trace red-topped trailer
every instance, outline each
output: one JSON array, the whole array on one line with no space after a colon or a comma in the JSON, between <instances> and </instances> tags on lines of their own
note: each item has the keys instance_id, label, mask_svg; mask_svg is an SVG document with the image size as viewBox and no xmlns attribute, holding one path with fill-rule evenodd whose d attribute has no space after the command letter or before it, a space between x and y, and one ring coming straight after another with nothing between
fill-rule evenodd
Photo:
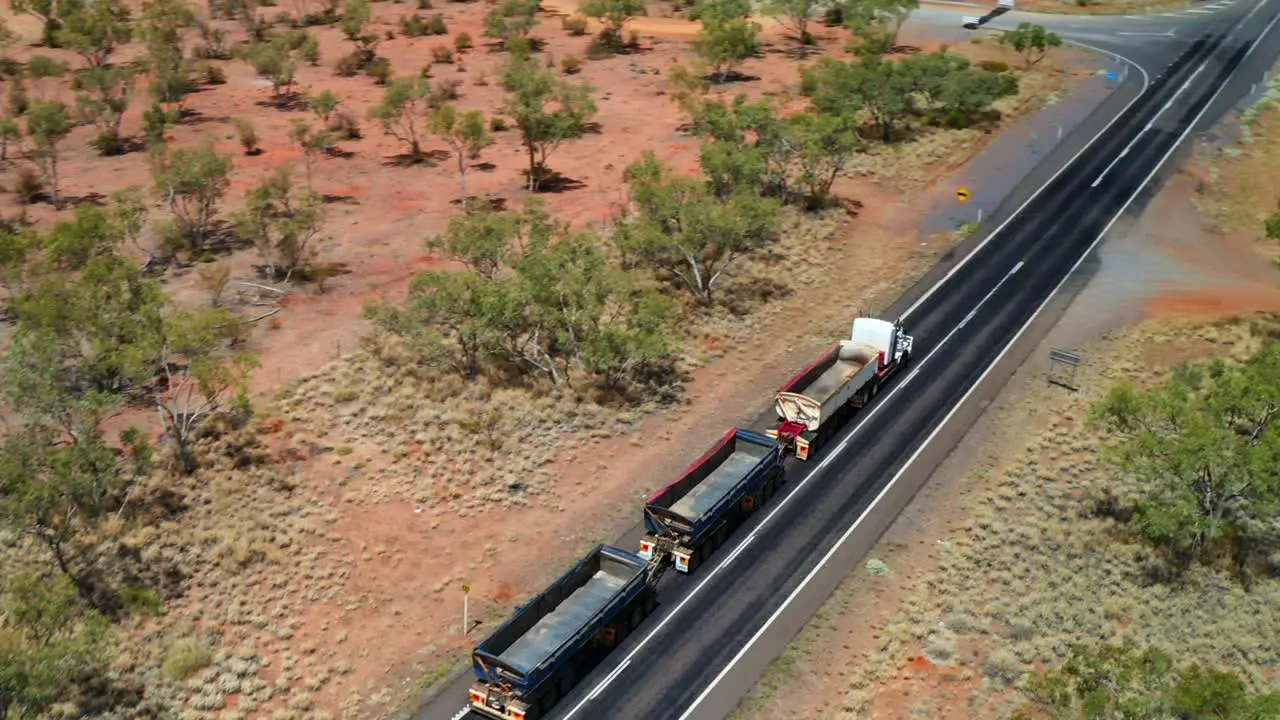
<instances>
[{"instance_id":1,"label":"red-topped trailer","mask_svg":"<svg viewBox=\"0 0 1280 720\"><path fill-rule=\"evenodd\" d=\"M768 435L794 451L798 459L805 460L847 417L852 410L860 408L872 399L883 384L909 361L913 339L902 332L901 324L861 316L853 321L850 340L843 340L816 362L803 370L776 392L775 407L780 423L776 429L768 431Z\"/></svg>"}]
</instances>

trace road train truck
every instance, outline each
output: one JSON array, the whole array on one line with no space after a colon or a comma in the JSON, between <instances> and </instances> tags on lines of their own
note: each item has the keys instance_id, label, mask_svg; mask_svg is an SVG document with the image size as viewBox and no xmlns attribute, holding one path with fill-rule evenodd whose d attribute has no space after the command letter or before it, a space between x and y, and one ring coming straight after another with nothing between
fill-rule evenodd
<instances>
[{"instance_id":1,"label":"road train truck","mask_svg":"<svg viewBox=\"0 0 1280 720\"><path fill-rule=\"evenodd\" d=\"M783 455L781 446L769 437L741 429L728 431L718 444L687 468L680 478L651 495L644 509L645 534L640 542L638 555L646 560L670 558L677 572L688 573L726 540L730 532L771 496L783 479Z\"/></svg>"},{"instance_id":2,"label":"road train truck","mask_svg":"<svg viewBox=\"0 0 1280 720\"><path fill-rule=\"evenodd\" d=\"M875 396L882 385L909 361L913 339L902 331L900 323L864 317L853 319L850 340L843 340L816 362L803 370L777 391L774 402L780 425L767 433L784 447L794 452L798 460L807 460L811 453L825 441L853 410L860 408Z\"/></svg>"},{"instance_id":3,"label":"road train truck","mask_svg":"<svg viewBox=\"0 0 1280 720\"><path fill-rule=\"evenodd\" d=\"M636 554L601 544L478 645L473 652L473 669L477 679L469 690L470 709L497 720L538 720L605 656L655 609L658 574L650 563Z\"/></svg>"}]
</instances>

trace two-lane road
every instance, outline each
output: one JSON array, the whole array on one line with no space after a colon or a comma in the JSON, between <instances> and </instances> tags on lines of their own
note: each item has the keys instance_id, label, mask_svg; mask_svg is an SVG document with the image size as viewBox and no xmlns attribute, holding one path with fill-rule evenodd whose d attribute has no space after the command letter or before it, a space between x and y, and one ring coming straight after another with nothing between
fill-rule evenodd
<instances>
[{"instance_id":1,"label":"two-lane road","mask_svg":"<svg viewBox=\"0 0 1280 720\"><path fill-rule=\"evenodd\" d=\"M1098 121L1093 141L1036 193L1025 191L1000 214L1003 224L957 265L939 270L940 281L902 310L907 330L917 338L912 367L854 419L849 428L806 464L792 464L784 490L749 524L739 529L702 570L687 578L669 572L660 590L661 606L646 624L559 704L551 716L562 720L723 718L899 512L928 473L911 466L926 446L934 452L943 444L939 431L1080 265L1120 215L1142 204L1153 180L1193 130L1202 129L1244 95L1280 54L1280 32L1271 32L1280 19L1280 0L1240 3L1204 21L1177 46L1177 58L1145 82L1144 89L1111 124ZM465 683L463 691L418 716L432 720L454 717L465 696Z\"/></svg>"},{"instance_id":2,"label":"two-lane road","mask_svg":"<svg viewBox=\"0 0 1280 720\"><path fill-rule=\"evenodd\" d=\"M664 718L722 718L829 591L810 593L808 609L798 603L834 549L909 459L1011 343L1121 213L1130 207L1184 138L1203 121L1223 113L1272 64L1280 46L1269 34L1280 15L1280 0L1274 0L1219 17L1197 37L1099 141L1034 199L943 285L912 308L905 321L916 337L916 364L911 373L858 420L848 438L792 474L792 487L756 525L743 528L707 571L664 589L664 608L657 618L560 706L557 717L657 720ZM895 515L900 508L878 506L874 513ZM790 622L769 637L771 629L787 614ZM831 572L826 584L832 587L844 574Z\"/></svg>"}]
</instances>

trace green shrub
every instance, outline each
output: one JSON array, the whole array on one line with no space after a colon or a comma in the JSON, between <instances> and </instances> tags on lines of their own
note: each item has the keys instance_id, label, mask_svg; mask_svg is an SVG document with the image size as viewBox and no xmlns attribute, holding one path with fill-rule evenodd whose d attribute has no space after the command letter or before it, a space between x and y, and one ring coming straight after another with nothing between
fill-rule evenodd
<instances>
[{"instance_id":1,"label":"green shrub","mask_svg":"<svg viewBox=\"0 0 1280 720\"><path fill-rule=\"evenodd\" d=\"M568 31L571 36L582 36L586 34L588 29L588 18L581 15L575 15L562 18L562 28Z\"/></svg>"},{"instance_id":2,"label":"green shrub","mask_svg":"<svg viewBox=\"0 0 1280 720\"><path fill-rule=\"evenodd\" d=\"M403 35L407 37L414 38L430 34L429 22L423 16L416 14L402 16L399 23Z\"/></svg>"},{"instance_id":3,"label":"green shrub","mask_svg":"<svg viewBox=\"0 0 1280 720\"><path fill-rule=\"evenodd\" d=\"M233 122L238 135L238 139L244 150L247 155L255 154L259 146L259 139L254 125L250 120L243 118L235 118Z\"/></svg>"},{"instance_id":4,"label":"green shrub","mask_svg":"<svg viewBox=\"0 0 1280 720\"><path fill-rule=\"evenodd\" d=\"M119 599L126 612L132 615L158 616L163 608L163 602L155 592L141 585L130 584L123 587L119 594Z\"/></svg>"},{"instance_id":5,"label":"green shrub","mask_svg":"<svg viewBox=\"0 0 1280 720\"><path fill-rule=\"evenodd\" d=\"M170 646L165 660L162 667L162 671L165 677L176 682L184 680L196 672L209 666L212 662L212 654L204 643L194 638L184 638L176 641Z\"/></svg>"},{"instance_id":6,"label":"green shrub","mask_svg":"<svg viewBox=\"0 0 1280 720\"><path fill-rule=\"evenodd\" d=\"M111 156L121 154L124 150L124 143L118 132L110 130L100 131L90 142L91 146L98 150L103 156Z\"/></svg>"},{"instance_id":7,"label":"green shrub","mask_svg":"<svg viewBox=\"0 0 1280 720\"><path fill-rule=\"evenodd\" d=\"M393 70L389 61L385 58L379 57L372 62L367 69L367 73L374 79L375 84L380 85L387 85L393 74Z\"/></svg>"},{"instance_id":8,"label":"green shrub","mask_svg":"<svg viewBox=\"0 0 1280 720\"><path fill-rule=\"evenodd\" d=\"M583 60L574 56L570 56L561 60L561 67L563 72L567 75L571 75L580 72L584 64Z\"/></svg>"},{"instance_id":9,"label":"green shrub","mask_svg":"<svg viewBox=\"0 0 1280 720\"><path fill-rule=\"evenodd\" d=\"M365 62L361 52L355 51L346 55L339 59L335 66L335 74L341 77L353 77L361 72L364 68Z\"/></svg>"},{"instance_id":10,"label":"green shrub","mask_svg":"<svg viewBox=\"0 0 1280 720\"><path fill-rule=\"evenodd\" d=\"M585 54L588 60L607 60L615 56L615 47L609 43L601 42L597 39L589 43Z\"/></svg>"},{"instance_id":11,"label":"green shrub","mask_svg":"<svg viewBox=\"0 0 1280 720\"><path fill-rule=\"evenodd\" d=\"M508 124L505 118L498 116L493 116L490 120L490 132L503 132L508 130Z\"/></svg>"},{"instance_id":12,"label":"green shrub","mask_svg":"<svg viewBox=\"0 0 1280 720\"><path fill-rule=\"evenodd\" d=\"M463 53L475 46L471 35L466 32L461 32L454 38L454 48L459 53Z\"/></svg>"},{"instance_id":13,"label":"green shrub","mask_svg":"<svg viewBox=\"0 0 1280 720\"><path fill-rule=\"evenodd\" d=\"M432 59L434 63L443 64L453 64L455 57L455 53L453 49L447 46L434 46L431 51Z\"/></svg>"},{"instance_id":14,"label":"green shrub","mask_svg":"<svg viewBox=\"0 0 1280 720\"><path fill-rule=\"evenodd\" d=\"M982 60L977 63L978 68L985 71L995 73L1003 73L1009 71L1009 66L1006 62L999 60Z\"/></svg>"},{"instance_id":15,"label":"green shrub","mask_svg":"<svg viewBox=\"0 0 1280 720\"><path fill-rule=\"evenodd\" d=\"M43 178L37 170L29 166L24 165L19 167L13 192L21 205L31 205L43 195L45 186Z\"/></svg>"},{"instance_id":16,"label":"green shrub","mask_svg":"<svg viewBox=\"0 0 1280 720\"><path fill-rule=\"evenodd\" d=\"M355 117L349 113L344 111L337 111L330 118L327 125L326 130L335 134L336 137L341 140L353 140L360 139L362 135L359 124Z\"/></svg>"}]
</instances>

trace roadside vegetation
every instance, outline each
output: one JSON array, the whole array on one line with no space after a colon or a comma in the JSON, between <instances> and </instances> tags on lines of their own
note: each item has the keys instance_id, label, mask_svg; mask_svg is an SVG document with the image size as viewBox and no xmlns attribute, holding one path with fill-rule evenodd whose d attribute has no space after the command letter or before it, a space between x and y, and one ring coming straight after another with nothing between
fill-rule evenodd
<instances>
[{"instance_id":1,"label":"roadside vegetation","mask_svg":"<svg viewBox=\"0 0 1280 720\"><path fill-rule=\"evenodd\" d=\"M1225 231L1242 233L1246 237L1254 240L1258 252L1280 268L1280 202L1266 185L1277 177L1275 165L1278 156L1272 139L1280 132L1280 85L1274 77L1265 88L1261 99L1241 113L1238 136L1226 139L1220 145L1199 148L1200 157L1207 170L1193 199L1206 218Z\"/></svg>"},{"instance_id":2,"label":"roadside vegetation","mask_svg":"<svg viewBox=\"0 0 1280 720\"><path fill-rule=\"evenodd\" d=\"M39 47L28 48L2 24L0 143L7 211L0 224L5 355L0 380L6 426L0 449L0 717L334 717L340 709L376 714L388 704L385 691L334 690L364 657L325 621L303 640L306 611L324 602L346 614L378 603L343 593L356 565L396 551L351 542L334 529L355 504L412 503L435 531L445 517L563 501L550 464L635 425L648 411L677 402L690 372L708 359L706 338L737 335L822 268L801 260L825 243L851 199L837 196L839 180L884 165L886 182L899 183L886 159L917 146L937 162L1030 102L1044 77L948 50L895 56L896 34L911 5L851 1L838 6L850 52L821 58L796 75L796 97L762 99L741 69L760 53L760 29L742 3L708 0L688 10L704 22L691 62L670 74L670 90L696 143L698 173L687 175L640 147L623 172L627 210L603 226L578 227L555 215L548 199L579 186L556 168L565 148L605 131L596 120L604 92L577 76L584 60L551 62L536 4L508 1L484 9L482 36L494 43L498 104L473 108L457 80L431 76L476 51L467 31L433 47L427 67L395 67L386 46L399 37L446 36L465 4L426 15L370 2L209 3L32 2L12 8L39 21ZM364 313L372 328L359 348L265 397L249 393L262 336L278 330L294 299L323 297L346 268L329 257L342 201L321 180L326 166L350 162L368 133L382 133L398 152L376 169L403 182L439 168L458 207L442 229L408 243L446 262L413 276L405 300L370 300ZM593 63L634 52L642 42L625 28L645 7L613 0L583 6L603 27L583 48ZM259 81L255 115L211 119L193 110L194 99L243 69ZM506 198L472 191L500 138L520 149L521 176ZM79 184L68 166L88 151L106 178L144 165L146 182L107 194ZM302 83L319 71L373 87L370 104ZM219 122L200 142L175 142L176 131ZM267 145L287 148L292 162L259 163ZM456 578L423 579L423 597L436 597ZM284 114L288 138L265 137ZM916 181L940 170L909 168ZM797 44L814 45L804 25Z\"/></svg>"}]
</instances>

